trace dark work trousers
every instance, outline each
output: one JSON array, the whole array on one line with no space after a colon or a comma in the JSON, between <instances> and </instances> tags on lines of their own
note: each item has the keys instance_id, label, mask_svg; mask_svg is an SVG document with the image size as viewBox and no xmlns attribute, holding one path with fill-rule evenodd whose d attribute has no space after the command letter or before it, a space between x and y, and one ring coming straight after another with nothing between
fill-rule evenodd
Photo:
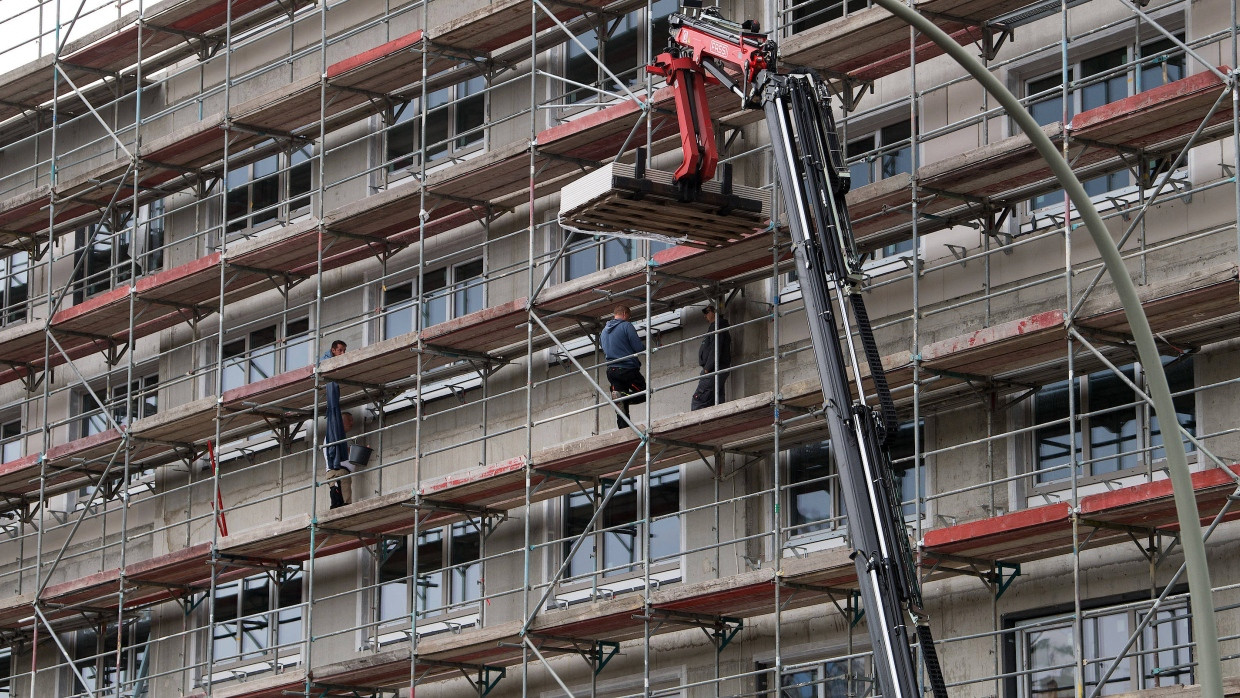
<instances>
[{"instance_id":1,"label":"dark work trousers","mask_svg":"<svg viewBox=\"0 0 1240 698\"><path fill-rule=\"evenodd\" d=\"M617 402L624 416L617 415L617 427L622 429L627 426L624 417L629 416L630 405L644 403L646 399L646 383L638 368L614 366L609 366L606 373L608 381L613 392L613 397Z\"/></svg>"},{"instance_id":2,"label":"dark work trousers","mask_svg":"<svg viewBox=\"0 0 1240 698\"><path fill-rule=\"evenodd\" d=\"M691 398L691 411L701 409L725 402L724 387L729 373L722 373L715 375L702 375Z\"/></svg>"}]
</instances>

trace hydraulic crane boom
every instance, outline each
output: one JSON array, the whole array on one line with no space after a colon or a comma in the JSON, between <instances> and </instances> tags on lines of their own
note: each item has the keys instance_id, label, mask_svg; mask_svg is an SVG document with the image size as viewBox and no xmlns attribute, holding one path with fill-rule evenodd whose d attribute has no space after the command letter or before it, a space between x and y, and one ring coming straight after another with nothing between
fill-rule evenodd
<instances>
[{"instance_id":1,"label":"hydraulic crane boom","mask_svg":"<svg viewBox=\"0 0 1240 698\"><path fill-rule=\"evenodd\" d=\"M776 74L776 46L751 22L739 24L719 18L716 9L691 13L671 16L672 44L647 70L665 76L675 92L685 158L675 176L686 197L713 175L718 158L705 97L706 84L721 83L740 96L745 106L764 110L793 244L807 318L822 385L831 446L845 500L851 542L872 645L879 691L886 698L911 698L922 695L909 625L914 626L935 698L947 698L925 613L886 442L896 429L896 415L860 290L860 266L845 205L849 182L825 86L806 74ZM868 369L879 406L867 405L862 369Z\"/></svg>"}]
</instances>

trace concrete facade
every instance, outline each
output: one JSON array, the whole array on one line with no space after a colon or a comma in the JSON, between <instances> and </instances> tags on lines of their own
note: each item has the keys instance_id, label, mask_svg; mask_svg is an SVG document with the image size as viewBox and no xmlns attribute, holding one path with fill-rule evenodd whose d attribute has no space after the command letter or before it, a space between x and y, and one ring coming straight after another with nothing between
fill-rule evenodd
<instances>
[{"instance_id":1,"label":"concrete facade","mask_svg":"<svg viewBox=\"0 0 1240 698\"><path fill-rule=\"evenodd\" d=\"M638 240L622 255L615 239L570 240L556 222L565 161L585 169L619 154L545 157L555 127L581 128L623 102L620 90L566 104L563 78L583 63L564 32L612 22L615 50L643 64L662 44L647 33L670 4L615 3L602 15L564 5L553 23L543 3L319 1L230 36L225 22L207 34L231 41L210 56L184 54L93 114L67 102L48 106L64 123L0 144L0 231L15 230L4 254L31 254L25 318L0 325L0 353L7 368L32 333L50 338L39 359L56 367L0 383L0 425L7 425L0 546L1 695L412 695L415 689L437 695L774 695L819 696L872 695L866 629L849 589L821 581L848 544L834 475L817 475L800 449L824 441L813 355L782 228L755 232L771 242L734 255L758 270L722 274L730 249L709 249L687 285L661 244ZM1089 690L1164 588L1174 593L1105 688L1106 695L1193 683L1186 612L1173 508L1103 526L1082 512L1090 496L1145 497L1167 479L1148 408L1106 367L1134 364L1125 324L1104 320L1119 307L1090 240L1057 202L1036 208L1028 199L1055 189L1041 178L980 197L936 188L934 175L973 167L1013 144L1014 126L955 64L938 55L880 76L840 122L852 166L893 170L849 195L859 208L902 175L926 176L913 210L947 200L1013 209L991 230L961 211L918 218L913 251L888 254L867 243L867 305L910 437L905 509L940 657L952 696L1035 698L1075 695L1066 675ZM1090 176L1117 176L1095 199L1127 259L1179 387L1194 474L1237 481L1240 357L1236 158L1231 100L1220 96L1221 121L1191 111L1190 125L1095 162L1091 143L1068 141ZM1138 95L1138 68L1182 79L1217 68L1234 89L1234 3L1208 0L1130 6L1093 0L1065 8L992 3L958 12L1006 21L1015 34L988 61L1017 95L1068 65L1075 115ZM162 271L217 287L202 303L144 302L129 258L114 259L107 287L131 289L128 310L97 325L96 349L62 359L62 314L91 300L78 293L88 217L32 244L8 215L24 197L45 197L48 222L75 203L58 188L79 181L117 193L117 212L163 203ZM632 414L643 437L630 444L615 427L595 332L619 302L631 305L651 348L642 361L651 399ZM352 478L353 508L331 512L323 467L324 384L338 380L373 459ZM1225 512L1207 543L1225 677L1240 676L1235 553L1240 536L1228 503L1199 494L1204 519ZM333 84L336 66L415 32L464 38L378 56L416 74L328 127L332 100L363 93ZM726 300L734 358L726 405L689 414L706 302ZM1000 536L1015 517L1067 502L1071 512L1040 552L1009 546L949 555L944 538L977 524ZM144 149L214 125L228 126L210 163L134 197L124 178L166 167ZM815 27L792 21L792 4L725 3L725 17L758 17L794 49L871 21L861 6ZM739 184L773 188L763 123L719 130ZM611 489L617 474L632 475L565 574L574 510ZM405 218L401 232L351 233L342 214L390 195ZM254 269L234 259L298 229L314 233L285 267ZM525 190L487 190L478 182L499 163L529 163ZM755 424L687 446L677 437L752 409ZM398 376L378 384L348 367L387 346ZM1051 476L1058 424L1071 424L1082 451ZM301 121L289 95L305 79L329 98ZM244 120L266 102L288 111L287 129L256 129ZM412 143L447 138L393 166L391 147L414 124ZM87 427L92 391L126 428ZM679 144L653 140L652 168L674 170ZM668 613L680 594L717 603L718 612ZM519 38L467 50L469 36L496 35L496 16ZM1193 147L1143 187L1132 183L1155 157L1171 164L1185 141ZM1171 34L1204 62L1174 46L1152 59L1133 55ZM115 247L146 230L113 211ZM143 335L138 326L172 307L187 318ZM180 555L192 560L180 578L143 571ZM296 192L294 152L310 146L308 185ZM471 222L430 231L452 206L471 212ZM479 114L464 85L479 73L488 79ZM718 600L769 573L760 597ZM64 590L116 572L119 582L73 596ZM887 128L913 118L912 138L885 142ZM646 121L634 123L622 160L646 140ZM317 360L337 338L350 346L343 360ZM1108 119L1141 119L1153 106L1124 106ZM476 662L452 658L453 643L478 647ZM626 89L645 96L659 88L639 74ZM361 239L368 248L344 263L332 256ZM434 494L470 483L477 488L450 501ZM558 627L580 631L570 657ZM479 117L478 142L455 130ZM674 115L650 109L651 133ZM141 396L155 399L158 411L135 414ZM261 289L235 281L248 272L266 279ZM418 118L421 96L444 111ZM434 56L451 56L457 67L432 70ZM1033 319L1058 312L1060 321L1033 329ZM514 642L547 649L545 661ZM154 375L151 393L130 385ZM999 354L974 359L989 341Z\"/></svg>"}]
</instances>

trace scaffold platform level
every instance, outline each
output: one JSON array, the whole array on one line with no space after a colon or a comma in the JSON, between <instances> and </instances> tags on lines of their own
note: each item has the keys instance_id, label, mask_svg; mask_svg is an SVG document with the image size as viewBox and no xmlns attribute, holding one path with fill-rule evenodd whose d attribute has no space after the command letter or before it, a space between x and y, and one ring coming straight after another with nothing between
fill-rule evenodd
<instances>
[{"instance_id":1,"label":"scaffold platform level","mask_svg":"<svg viewBox=\"0 0 1240 698\"><path fill-rule=\"evenodd\" d=\"M1140 149L1147 158L1174 156L1188 141L1227 87L1213 72L1202 72L1076 115L1067 129L1057 122L1043 127L1044 133L1057 143L1070 136L1069 160L1082 179L1128 168L1120 156L1121 151ZM986 200L993 206L1014 204L1058 188L1046 164L1027 137L1022 134L920 167L916 177L922 194L917 225L919 234L934 232L977 215L978 206L964 202ZM859 246L870 249L909 238L912 230L908 203L911 178L903 173L851 191L846 198ZM1231 135L1230 112L1219 108L1195 142L1201 144Z\"/></svg>"},{"instance_id":2,"label":"scaffold platform level","mask_svg":"<svg viewBox=\"0 0 1240 698\"><path fill-rule=\"evenodd\" d=\"M906 68L910 65L908 27L876 5L799 33L787 39L780 47L780 60L789 65L827 71L828 75L842 76L861 81L872 81ZM975 9L969 17L957 15L960 19L948 19L940 15L933 21L963 46L981 39L981 24L1014 3L996 2L970 3ZM941 55L944 51L932 42L919 37L916 52L917 60L922 61ZM933 1L916 3L920 6L953 4Z\"/></svg>"},{"instance_id":3,"label":"scaffold platform level","mask_svg":"<svg viewBox=\"0 0 1240 698\"><path fill-rule=\"evenodd\" d=\"M204 592L210 587L212 572L210 561L211 542L207 541L128 565L123 569L115 568L62 583L48 585L37 598L47 620L59 631L92 624L91 614L115 614L123 594L125 610L130 611ZM35 622L31 608L34 598L33 593L4 598L0 603L0 629L32 628ZM240 567L220 570L217 584L246 576L251 570Z\"/></svg>"},{"instance_id":4,"label":"scaffold platform level","mask_svg":"<svg viewBox=\"0 0 1240 698\"><path fill-rule=\"evenodd\" d=\"M1028 376L1030 368L1055 360L1064 354L1068 335L1067 312L1052 310L1027 316L927 345L921 352L922 366L934 371L986 376ZM1190 275L1139 289L1145 313L1153 330L1168 348L1197 346L1236 336L1236 328L1240 318L1240 287L1236 265L1228 263L1196 271ZM1115 339L1132 335L1123 310L1109 309L1073 319L1072 323L1081 330L1105 333Z\"/></svg>"},{"instance_id":5,"label":"scaffold platform level","mask_svg":"<svg viewBox=\"0 0 1240 698\"><path fill-rule=\"evenodd\" d=\"M221 41L229 18L228 0L167 0L154 4L141 13L134 11L66 45L60 54L59 67L53 55L45 55L0 77L0 122L43 108L54 96L53 70L58 69L80 87L99 79L100 75L119 76L138 66L140 44L142 57L141 68L144 73L152 72L192 56L212 41ZM278 16L311 4L313 0L232 0L231 17L233 34L245 31ZM56 107L72 112L81 105L70 105L77 97L62 89L61 96L65 104ZM0 125L0 132L8 132L10 124Z\"/></svg>"},{"instance_id":6,"label":"scaffold platform level","mask_svg":"<svg viewBox=\"0 0 1240 698\"><path fill-rule=\"evenodd\" d=\"M1071 550L1076 541L1071 508L1067 502L1055 502L984 519L926 531L922 543L921 564L926 567L937 566L944 571L952 569L953 561L940 556L984 561L1017 563L1050 558ZM1134 529L1142 529L1148 534L1178 531L1178 520L1170 479L1162 479L1081 497L1079 505L1080 526L1087 530L1080 539L1094 547L1128 541ZM1230 465L1227 470L1214 466L1192 474L1193 488L1203 525L1208 525L1237 490L1240 479L1240 465ZM1223 520L1240 519L1240 512L1232 509Z\"/></svg>"},{"instance_id":7,"label":"scaffold platform level","mask_svg":"<svg viewBox=\"0 0 1240 698\"><path fill-rule=\"evenodd\" d=\"M922 368L941 375L923 398L939 402L967 397L969 379L1002 378L1014 384L1040 380L1063 360L1068 334L1064 311L1052 309L928 345L921 354ZM1173 346L1194 346L1235 336L1240 323L1240 286L1235 265L1226 264L1144 289L1145 310L1154 331ZM313 370L307 366L227 391L220 402L225 419L222 432L226 438L237 438L269 428L268 417L277 412L299 420L313 407ZM207 397L134 422L130 429L132 466L151 467L184 457L186 448L200 448L215 434L216 398ZM394 338L325 361L321 367L323 379L340 381L347 402L360 401L364 386L408 387L417 368L417 332ZM525 300L521 299L427 328L422 335L426 344L502 355L502 348L524 342ZM102 472L122 445L122 434L111 429L53 447L46 452L49 492L68 491ZM614 284L619 293L644 275L644 260L636 260L569 283L550 287L548 307L572 309L602 319L614 301L589 290ZM38 493L41 454L32 454L0 466L0 494L7 509ZM764 255L760 251L750 263L727 252L678 247L654 255L676 270L675 261L696 266L699 272L733 275ZM1121 337L1128 331L1122 312L1110 309L1074 319L1075 327ZM910 355L904 352L884 358L892 390L899 396L912 384ZM656 423L653 433L670 439L710 445L726 444L701 433L685 433L668 422ZM821 401L820 395L806 386L782 391L784 399L812 409ZM446 366L456 360L450 350L423 355L423 370ZM721 434L735 437L728 446L749 449L767 438L743 431ZM726 404L735 408L742 401L769 405L774 395L760 394ZM631 452L636 442L623 440L615 446L615 453ZM585 331L573 321L562 319L564 329L577 328L574 337ZM590 459L601 456L592 448L575 445ZM1088 356L1080 357L1081 369L1097 364ZM627 432L608 432L596 438L605 440ZM466 364L456 364L455 372L473 370ZM702 262L713 259L720 265L715 270ZM543 336L537 345L551 346ZM553 468L535 459L535 466Z\"/></svg>"},{"instance_id":8,"label":"scaffold platform level","mask_svg":"<svg viewBox=\"0 0 1240 698\"><path fill-rule=\"evenodd\" d=\"M383 110L390 102L375 97L392 96L403 102L418 95L393 92L414 89L421 81L423 55L434 58L427 68L433 77L513 42L519 33L513 22L529 14L516 0L508 0L476 11L427 32L419 30L332 64L327 71L328 98L321 110L319 78L306 78L230 108L227 114L218 113L143 146L137 154L138 174L131 172L129 159L121 157L54 186L44 185L13 195L0 204L0 250L24 249L28 240L44 240L48 235L47 201L54 195L59 201L53 221L54 235L74 230L99 209L128 201L136 195L144 202L186 187L197 180L191 173L218 170L227 139L231 152L230 163L238 166L267 154L276 144L245 152L267 139L264 133L318 138L320 115L328 132ZM516 144L509 148L434 173L428 183L430 193L447 193L455 203L465 199L511 205L519 202L528 178L527 146ZM549 153L565 158L608 159L625 139L601 140L587 136L584 142L604 147L592 157L551 141ZM557 4L556 15L565 20L604 2ZM362 207L365 218L383 217L382 195ZM465 208L457 203L437 207L434 213L443 216ZM351 218L343 213L328 223L348 231ZM394 226L416 227L418 220L399 215ZM415 181L392 196L420 194ZM675 133L674 118L661 126L665 139ZM495 176L517 163L517 178ZM561 162L557 175L576 170L577 164ZM671 92L666 89L659 108L671 109ZM582 122L569 131L580 131L589 124ZM409 201L401 200L394 204L404 210ZM636 120L623 127L626 136ZM229 122L246 128L229 128ZM728 93L712 91L718 98Z\"/></svg>"},{"instance_id":9,"label":"scaffold platform level","mask_svg":"<svg viewBox=\"0 0 1240 698\"><path fill-rule=\"evenodd\" d=\"M567 649L578 651L596 641L623 641L642 637L647 614L675 618L677 613L732 619L749 618L773 612L775 584L797 584L797 589L784 589L788 609L826 601L827 591L815 593L803 577L835 568L845 575L856 566L842 548L809 554L806 558L787 560L779 578L770 567L722 579L678 585L671 589L652 590L648 606L640 594L627 594L544 611L535 618L528 631L531 641L544 650ZM507 667L522 661L522 622L515 621L494 626L420 636L416 666L410 667L411 653L407 647L314 668L308 677L312 684L340 688L396 689L409 686L413 675L418 686L458 676L458 666ZM277 696L302 686L307 679L305 669L213 690L213 695L231 698ZM652 634L657 635L684 629L686 624L653 620Z\"/></svg>"}]
</instances>

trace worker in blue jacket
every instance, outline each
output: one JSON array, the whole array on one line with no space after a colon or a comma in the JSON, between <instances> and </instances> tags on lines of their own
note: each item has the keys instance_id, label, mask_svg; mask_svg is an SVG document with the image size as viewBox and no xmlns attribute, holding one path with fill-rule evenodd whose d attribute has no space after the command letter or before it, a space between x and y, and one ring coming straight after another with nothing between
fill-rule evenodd
<instances>
[{"instance_id":1,"label":"worker in blue jacket","mask_svg":"<svg viewBox=\"0 0 1240 698\"><path fill-rule=\"evenodd\" d=\"M617 402L624 416L617 415L617 428L625 428L630 406L645 402L647 385L640 371L641 365L639 354L645 351L645 346L630 319L630 309L622 304L614 307L613 316L602 331L600 340L607 363L607 375L613 400Z\"/></svg>"}]
</instances>

